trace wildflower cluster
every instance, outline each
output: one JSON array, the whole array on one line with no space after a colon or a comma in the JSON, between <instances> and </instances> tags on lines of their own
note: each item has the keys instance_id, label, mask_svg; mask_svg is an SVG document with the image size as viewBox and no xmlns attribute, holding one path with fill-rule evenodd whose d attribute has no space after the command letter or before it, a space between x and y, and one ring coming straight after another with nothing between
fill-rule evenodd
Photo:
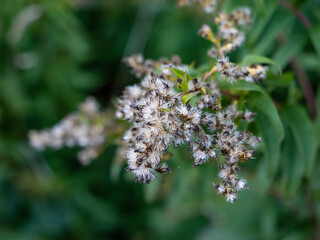
<instances>
[{"instance_id":1,"label":"wildflower cluster","mask_svg":"<svg viewBox=\"0 0 320 240\"><path fill-rule=\"evenodd\" d=\"M126 87L117 103L116 117L131 123L131 127L123 135L125 146L120 149L125 152L128 165L126 169L133 172L136 181L143 183L149 183L155 179L157 173L167 173L172 170L165 164L161 164L168 149L171 145L177 147L183 144L187 144L194 162L194 167L204 164L220 155L224 157L224 162L220 167L219 177L222 181L214 186L220 194L224 194L227 201L232 203L236 201L240 190L248 188L245 179L238 178L239 163L252 159L257 145L261 142L261 138L254 136L250 131L239 131L236 124L241 120L251 122L256 114L246 110L239 110L235 100L231 105L222 104L223 93L219 88L218 76L232 83L241 79L250 82L257 82L266 76L264 67L256 64L240 67L230 61L225 55L240 46L245 41L245 35L237 28L242 25L249 25L251 21L251 11L247 8L239 8L228 14L220 12L214 20L219 29L218 34L214 34L210 26L204 24L198 32L203 38L210 40L214 45L209 51L209 55L217 61L206 74L196 70L193 78L187 73L193 66L183 65L179 56L174 56L170 59L162 58L158 60L145 59L140 53L124 58L124 62L135 76L142 79L141 83ZM32 146L39 150L49 147L57 149L65 145L70 147L77 145L85 148L78 155L79 160L84 164L90 163L105 147L108 134L115 133L114 121L109 118L106 111L100 111L98 103L92 98L88 98L79 108L78 112L69 115L51 129L30 132L30 141ZM179 0L178 5L198 4L207 12L215 12L216 0Z\"/></svg>"},{"instance_id":2,"label":"wildflower cluster","mask_svg":"<svg viewBox=\"0 0 320 240\"><path fill-rule=\"evenodd\" d=\"M215 46L208 51L208 55L213 58L221 57L241 46L245 39L245 33L239 30L240 26L244 25L248 26L251 22L251 13L250 9L245 7L241 7L233 11L229 14L224 12L220 12L217 17L214 18L214 21L218 28L218 33L215 35L209 25L204 24L197 33L204 38L212 42Z\"/></svg>"},{"instance_id":3,"label":"wildflower cluster","mask_svg":"<svg viewBox=\"0 0 320 240\"><path fill-rule=\"evenodd\" d=\"M140 84L127 87L118 101L116 116L121 119L132 122L133 126L125 133L123 139L127 145L126 157L128 162L127 170L133 172L136 181L145 183L149 183L156 178L156 172L165 173L171 171L166 164L161 166L161 161L169 146L177 147L182 144L187 144L194 160L194 167L201 165L220 154L225 157L225 162L220 167L219 177L221 182L214 185L218 192L225 195L227 201L234 203L237 199L237 193L243 189L248 189L245 180L238 177L236 173L240 170L239 163L253 158L254 150L262 140L248 131L238 131L236 123L240 118L250 123L256 114L246 111L239 111L236 104L222 107L221 100L222 95L214 80L208 81L213 73L217 72L224 79L234 83L240 79L252 82L265 78L265 70L262 66L253 64L245 67L239 67L230 61L225 55L240 46L245 39L245 34L237 29L241 25L249 25L251 20L251 12L247 7L234 10L231 14L221 13L214 19L219 28L217 36L208 25L203 25L198 33L203 37L211 41L216 46L209 50L212 57L217 58L217 62L206 75L192 78L187 74L188 68L183 69L180 61L173 66L166 62L162 64L157 61L148 60L144 61L142 55L134 55L124 60L135 75L143 78ZM215 5L215 1L188 1L178 1L178 5L188 5L192 3L203 4L211 4ZM196 99L190 105L191 98ZM161 70L158 75L155 70Z\"/></svg>"},{"instance_id":4,"label":"wildflower cluster","mask_svg":"<svg viewBox=\"0 0 320 240\"><path fill-rule=\"evenodd\" d=\"M219 178L221 178L221 184L213 184L218 191L218 193L226 195L226 200L230 202L235 202L237 199L237 192L243 189L247 189L246 180L238 178L237 173L240 169L238 163L246 161L252 158L256 148L261 141L261 138L255 136L248 131L242 132L237 130L234 120L239 117L248 122L252 121L255 114L248 111L242 112L236 109L235 105L231 105L221 112L217 114L217 119L219 123L219 130L216 134L216 146L221 150L221 154L226 158L226 163L220 166Z\"/></svg>"},{"instance_id":5,"label":"wildflower cluster","mask_svg":"<svg viewBox=\"0 0 320 240\"><path fill-rule=\"evenodd\" d=\"M220 92L216 85L212 82L202 82L195 79L188 81L188 92L194 93L198 91L203 93L194 106L183 102L182 93L178 93L175 89L176 82L151 74L146 76L140 84L127 87L118 102L117 117L134 123L132 127L126 132L123 138L129 148L126 155L128 162L127 170L132 171L137 182L148 183L155 179L155 172L166 173L170 170L160 165L161 161L168 148L172 144L176 147L184 143L188 145L194 159L194 168L216 157L218 151L227 159L219 175L222 179L221 185L215 185L220 193L226 194L226 199L231 202L235 201L237 191L247 188L243 181L237 178L236 173L239 169L238 161L245 161L253 157L254 149L262 139L254 136L249 132L243 132L237 131L234 119L243 119L249 122L253 120L254 114L248 111L244 112L236 110L236 105L230 105L221 111ZM177 84L179 85L179 78Z\"/></svg>"},{"instance_id":6,"label":"wildflower cluster","mask_svg":"<svg viewBox=\"0 0 320 240\"><path fill-rule=\"evenodd\" d=\"M146 75L151 73L157 70L161 71L163 73L163 77L166 78L170 75L170 71L166 69L169 67L173 67L178 68L182 70L186 70L187 66L182 65L180 57L176 55L173 55L170 60L166 58L162 58L158 60L146 59L145 60L142 54L134 54L134 55L124 58L123 61L126 65L132 69L131 72L133 74L137 77L139 78Z\"/></svg>"},{"instance_id":7,"label":"wildflower cluster","mask_svg":"<svg viewBox=\"0 0 320 240\"><path fill-rule=\"evenodd\" d=\"M215 34L210 26L206 24L202 25L198 32L200 36L212 42L213 46L207 52L208 56L214 59L217 59L217 65L211 72L219 72L221 77L229 80L233 82L239 79L245 80L249 82L256 82L260 79L264 79L266 76L265 68L261 65L253 64L243 67L239 67L235 64L229 61L227 54L241 46L245 40L245 32L240 31L239 27L244 26L249 26L251 23L252 14L250 9L246 7L241 7L234 10L229 14L221 12L214 18L214 22L218 28L217 34ZM190 5L193 1L183 1L184 4L178 2L179 5ZM214 1L202 1L208 4Z\"/></svg>"},{"instance_id":8,"label":"wildflower cluster","mask_svg":"<svg viewBox=\"0 0 320 240\"><path fill-rule=\"evenodd\" d=\"M198 5L199 6L203 9L204 12L208 13L212 13L216 10L217 4L217 0L178 0L177 3L177 5L181 7L182 6L188 6L194 4Z\"/></svg>"},{"instance_id":9,"label":"wildflower cluster","mask_svg":"<svg viewBox=\"0 0 320 240\"><path fill-rule=\"evenodd\" d=\"M263 79L266 77L266 73L264 68L260 65L254 64L244 67L239 67L235 64L230 62L228 58L224 57L224 58L218 60L217 63L216 68L215 70L220 73L221 78L229 80L230 82L234 82L240 79L250 82L257 82L261 79Z\"/></svg>"},{"instance_id":10,"label":"wildflower cluster","mask_svg":"<svg viewBox=\"0 0 320 240\"><path fill-rule=\"evenodd\" d=\"M55 149L59 149L65 146L70 147L79 146L85 148L78 153L78 158L83 164L87 165L94 159L97 157L105 144L106 140L106 129L108 124L110 124L106 119L106 113L100 111L99 103L92 97L88 97L79 107L79 111L68 115L60 122L51 128L39 131L32 130L29 133L30 144L36 149L40 151L45 149L47 147Z\"/></svg>"},{"instance_id":11,"label":"wildflower cluster","mask_svg":"<svg viewBox=\"0 0 320 240\"><path fill-rule=\"evenodd\" d=\"M154 173L159 166L161 159L169 146L172 144L176 147L183 143L187 143L194 152L195 166L197 166L208 161L209 157L216 157L215 149L211 147L212 145L212 136L206 134L200 125L204 125L214 130L216 122L213 114L203 113L197 108L183 103L179 94L174 90L175 82L150 74L138 85L127 87L123 95L119 100L118 105L117 117L122 118L128 121L133 121L134 125L125 134L124 139L130 148L127 153L128 165L127 169L134 172L136 180L140 182L148 183L155 178ZM192 91L196 91L204 86L216 93L215 85L207 83L203 84L194 79L190 86ZM213 106L218 99L217 95L212 95L206 102L207 105L211 104Z\"/></svg>"}]
</instances>

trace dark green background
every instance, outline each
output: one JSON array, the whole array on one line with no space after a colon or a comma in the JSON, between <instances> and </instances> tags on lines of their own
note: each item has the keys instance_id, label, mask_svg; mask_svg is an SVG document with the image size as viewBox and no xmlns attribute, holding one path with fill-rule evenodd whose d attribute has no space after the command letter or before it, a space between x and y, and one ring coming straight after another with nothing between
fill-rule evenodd
<instances>
[{"instance_id":1,"label":"dark green background","mask_svg":"<svg viewBox=\"0 0 320 240\"><path fill-rule=\"evenodd\" d=\"M170 175L160 176L151 185L142 185L133 182L131 174L124 171L115 161L116 144L111 144L99 158L86 167L81 166L76 157L77 149L47 150L39 154L29 146L27 136L29 130L50 127L76 108L89 95L95 96L105 107L109 107L125 86L138 81L121 62L122 57L135 53L143 53L146 57L156 59L178 54L184 63L195 61L196 66L209 62L206 52L210 44L195 34L203 23L212 23L212 15L206 15L195 7L177 9L173 0L33 0L0 0L0 222L0 239L9 240L68 239L222 239L284 239L288 240L309 239L320 239L320 180L319 156L315 156L311 177L301 171L307 149L304 139L310 141L310 132L316 135L311 141L318 148L320 123L317 119L311 119L299 84L290 65L290 59L297 57L301 66L306 72L315 93L317 92L320 70L320 3L315 0L304 0L291 2L295 7L303 12L312 24L308 30L294 14L274 0L234 1L225 1L225 9L229 10L245 4L250 6L254 14L254 22L251 28L246 30L248 38L245 45L229 56L237 63L247 54L265 55L275 60L283 71L282 77L272 66L266 81L261 84L273 99L279 111L286 134L281 146L280 158L276 160L276 173L268 176L267 163L264 157L268 149L262 144L254 159L242 165L242 175L248 179L249 191L242 192L237 204L228 204L213 188L211 183L217 179L218 164L213 161L196 169L191 168L193 164L185 148L179 151L172 150L173 156L170 163L174 170ZM32 3L41 8L41 16L21 30L21 16L25 16ZM23 70L18 61L26 51L36 58L35 64ZM22 36L15 42L11 34ZM285 39L283 45L279 45L279 38Z\"/></svg>"}]
</instances>

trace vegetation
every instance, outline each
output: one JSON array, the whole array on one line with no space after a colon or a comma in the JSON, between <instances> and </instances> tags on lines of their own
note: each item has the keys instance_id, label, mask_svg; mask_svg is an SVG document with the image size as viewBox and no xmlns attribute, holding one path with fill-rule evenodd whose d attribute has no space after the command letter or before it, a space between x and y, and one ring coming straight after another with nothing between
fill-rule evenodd
<instances>
[{"instance_id":1,"label":"vegetation","mask_svg":"<svg viewBox=\"0 0 320 240\"><path fill-rule=\"evenodd\" d=\"M230 61L236 63L238 68L263 66L267 68L265 80L222 82L223 72L214 69L220 62L207 56L207 52L216 40L200 33L208 42L196 34L204 23L210 25L214 34L219 31L212 19L215 15L201 5L197 7L178 7L175 2L167 0L148 1L130 0L103 1L93 0L43 0L2 0L0 11L0 45L1 53L0 86L0 239L9 239L221 239L320 239L320 181L319 143L320 123L320 96L318 80L320 73L320 4L317 0L291 1L287 0L221 1L214 7L229 13L238 7L249 6L253 15L251 26L240 29L248 36L243 44L228 54ZM240 177L247 179L248 191L242 191L236 203L230 205L211 185L218 180L219 166L226 159L217 151L217 160L213 159L195 169L191 166L197 165L185 144L176 149L172 145L162 157L173 171L165 175L157 174L157 179L147 184L134 183L134 174L123 169L128 165L119 153L124 145L120 139L129 125L122 120L115 120L113 116L119 96L127 85L139 84L140 80L131 74L121 59L136 53L142 53L148 59L158 59L178 54L188 70L171 66L168 79L178 81L177 93L181 93L183 104L192 104L209 90L201 87L193 92L186 84L196 78L200 81L218 80L218 86L223 96L221 106L237 104L237 108L244 113L248 110L257 113L251 123L235 118L235 123L240 131L248 130L262 139L252 159L239 164L241 168ZM99 135L106 129L106 141L86 145L73 135L78 142L74 148L64 147L57 151L49 148L39 152L30 146L28 136L33 129L49 129L66 116L76 117L78 123L102 124ZM78 155L84 166L76 158L83 146L99 146L98 153L86 161ZM94 96L101 104L101 109L93 101L94 114L78 104L91 99L86 96ZM178 1L178 5L184 5L189 1ZM159 171L168 172L166 166ZM172 111L163 107L162 112ZM60 142L52 148L60 148Z\"/></svg>"}]
</instances>

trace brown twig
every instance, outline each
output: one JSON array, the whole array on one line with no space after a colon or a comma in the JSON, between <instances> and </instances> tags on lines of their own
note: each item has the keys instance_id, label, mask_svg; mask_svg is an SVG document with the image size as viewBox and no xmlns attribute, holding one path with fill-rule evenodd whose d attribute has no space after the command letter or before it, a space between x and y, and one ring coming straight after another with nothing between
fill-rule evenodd
<instances>
[{"instance_id":1,"label":"brown twig","mask_svg":"<svg viewBox=\"0 0 320 240\"><path fill-rule=\"evenodd\" d=\"M290 64L302 89L303 94L306 100L309 111L312 118L313 119L315 119L317 115L316 98L310 82L307 75L305 71L301 66L297 57L292 57L290 61ZM279 34L277 37L278 42L283 45L285 44L286 40L283 34Z\"/></svg>"},{"instance_id":2,"label":"brown twig","mask_svg":"<svg viewBox=\"0 0 320 240\"><path fill-rule=\"evenodd\" d=\"M210 71L211 72L209 72L203 77L202 82L206 82L204 81L209 77L216 71L215 66L213 66Z\"/></svg>"},{"instance_id":3,"label":"brown twig","mask_svg":"<svg viewBox=\"0 0 320 240\"><path fill-rule=\"evenodd\" d=\"M281 5L288 10L294 14L307 29L310 29L311 27L311 23L310 21L304 13L298 9L293 5L285 0L278 0L279 4Z\"/></svg>"},{"instance_id":4,"label":"brown twig","mask_svg":"<svg viewBox=\"0 0 320 240\"><path fill-rule=\"evenodd\" d=\"M310 114L313 119L317 116L317 112L315 95L307 75L305 71L301 66L297 57L293 57L290 61L290 64L295 74L302 89L304 96L305 97Z\"/></svg>"}]
</instances>

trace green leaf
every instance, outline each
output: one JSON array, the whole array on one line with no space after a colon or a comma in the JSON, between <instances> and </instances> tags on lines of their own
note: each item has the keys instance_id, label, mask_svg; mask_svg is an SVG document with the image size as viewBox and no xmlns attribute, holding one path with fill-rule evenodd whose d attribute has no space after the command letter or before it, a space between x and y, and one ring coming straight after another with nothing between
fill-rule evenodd
<instances>
[{"instance_id":1,"label":"green leaf","mask_svg":"<svg viewBox=\"0 0 320 240\"><path fill-rule=\"evenodd\" d=\"M270 175L274 174L278 166L280 151L280 147L284 136L284 132L283 127L278 114L274 105L269 97L265 94L258 92L252 92L247 99L249 104L250 109L256 112L255 122L257 126L263 140L262 141L265 147L264 151L264 155L266 160L268 164L268 171Z\"/></svg>"},{"instance_id":2,"label":"green leaf","mask_svg":"<svg viewBox=\"0 0 320 240\"><path fill-rule=\"evenodd\" d=\"M267 92L271 92L280 88L289 88L289 87L291 83L294 79L294 75L293 72L291 72L287 71L287 72L283 74L280 76L276 76L270 72L268 73L266 82L267 88Z\"/></svg>"},{"instance_id":3,"label":"green leaf","mask_svg":"<svg viewBox=\"0 0 320 240\"><path fill-rule=\"evenodd\" d=\"M246 55L243 59L239 65L242 66L247 66L253 63L269 64L276 65L276 62L273 60L269 58L263 56L255 55Z\"/></svg>"},{"instance_id":4,"label":"green leaf","mask_svg":"<svg viewBox=\"0 0 320 240\"><path fill-rule=\"evenodd\" d=\"M283 69L294 56L299 55L301 51L305 44L307 38L306 34L302 33L297 33L294 35L289 37L283 45L280 45L273 57L281 69Z\"/></svg>"},{"instance_id":5,"label":"green leaf","mask_svg":"<svg viewBox=\"0 0 320 240\"><path fill-rule=\"evenodd\" d=\"M184 74L183 80L181 84L181 87L184 92L188 92L188 77L186 71Z\"/></svg>"},{"instance_id":6,"label":"green leaf","mask_svg":"<svg viewBox=\"0 0 320 240\"><path fill-rule=\"evenodd\" d=\"M279 64L275 61L269 58L263 56L255 55L246 55L239 65L240 66L244 67L254 63L261 64L266 64L275 65L278 69L279 73L282 74L282 72Z\"/></svg>"},{"instance_id":7,"label":"green leaf","mask_svg":"<svg viewBox=\"0 0 320 240\"><path fill-rule=\"evenodd\" d=\"M284 140L282 145L281 158L281 172L283 187L284 192L287 194L287 197L292 197L297 191L300 187L305 170L304 162L301 159L301 155L300 155L292 135L292 131L289 129L288 124L284 121L286 136Z\"/></svg>"},{"instance_id":8,"label":"green leaf","mask_svg":"<svg viewBox=\"0 0 320 240\"><path fill-rule=\"evenodd\" d=\"M187 74L187 72L183 72L182 70L175 68L167 68L169 69L178 77L182 79L182 82L180 86L181 88L184 92L188 92L188 80L191 80L192 79L190 75Z\"/></svg>"},{"instance_id":9,"label":"green leaf","mask_svg":"<svg viewBox=\"0 0 320 240\"><path fill-rule=\"evenodd\" d=\"M299 56L299 60L303 68L304 69L308 71L313 71L320 72L320 57L319 59L320 54L320 52L318 56L316 53L300 53Z\"/></svg>"},{"instance_id":10,"label":"green leaf","mask_svg":"<svg viewBox=\"0 0 320 240\"><path fill-rule=\"evenodd\" d=\"M294 17L289 13L283 12L285 13L280 14L276 14L271 20L266 28L264 28L263 34L257 39L259 39L254 46L254 48L252 52L259 55L267 55L273 48L273 46L277 44L275 40L279 32L283 31L288 25L289 24L294 20Z\"/></svg>"},{"instance_id":11,"label":"green leaf","mask_svg":"<svg viewBox=\"0 0 320 240\"><path fill-rule=\"evenodd\" d=\"M284 185L283 191L287 193L287 197L292 197L297 191L300 187L305 170L304 162L301 159L301 155L300 155L292 135L292 131L289 128L285 121L283 126L286 126L286 137L283 143L281 155L281 163L282 181Z\"/></svg>"},{"instance_id":12,"label":"green leaf","mask_svg":"<svg viewBox=\"0 0 320 240\"><path fill-rule=\"evenodd\" d=\"M203 94L207 94L206 88L205 87L201 87L201 89L200 89Z\"/></svg>"},{"instance_id":13,"label":"green leaf","mask_svg":"<svg viewBox=\"0 0 320 240\"><path fill-rule=\"evenodd\" d=\"M190 93L182 97L182 102L185 104L192 98L200 93L200 91L197 91Z\"/></svg>"},{"instance_id":14,"label":"green leaf","mask_svg":"<svg viewBox=\"0 0 320 240\"><path fill-rule=\"evenodd\" d=\"M284 130L279 116L275 106L272 101L272 100L259 86L249 82L241 81L232 84L226 81L219 83L220 88L223 90L241 91L245 91L249 92L247 99L250 109L257 113L256 119L256 123L263 140L265 146L265 150L264 154L267 161L268 165L269 174L274 174L278 165L280 150L280 146L284 136Z\"/></svg>"},{"instance_id":15,"label":"green leaf","mask_svg":"<svg viewBox=\"0 0 320 240\"><path fill-rule=\"evenodd\" d=\"M317 145L319 145L320 141L320 133L319 135L320 131L320 85L318 85L318 88L316 98L317 114L317 119L316 119L314 128L315 128L317 139L316 138L317 142Z\"/></svg>"},{"instance_id":16,"label":"green leaf","mask_svg":"<svg viewBox=\"0 0 320 240\"><path fill-rule=\"evenodd\" d=\"M310 35L311 40L314 47L319 57L320 57L320 40L319 42L320 36L320 26L315 26L317 27L312 28L309 33Z\"/></svg>"},{"instance_id":17,"label":"green leaf","mask_svg":"<svg viewBox=\"0 0 320 240\"><path fill-rule=\"evenodd\" d=\"M178 77L182 79L184 79L186 75L186 80L192 80L191 76L189 75L185 72L179 69L175 68L167 68L169 69Z\"/></svg>"},{"instance_id":18,"label":"green leaf","mask_svg":"<svg viewBox=\"0 0 320 240\"><path fill-rule=\"evenodd\" d=\"M251 30L250 34L248 34L248 43L252 46L256 45L256 43L259 38L265 31L267 25L274 14L278 6L275 2L269 1L261 3L257 3L255 4L257 5L259 4L260 12L256 12L256 14L255 18L253 22L253 27L252 25ZM260 9L261 5L264 5L264 10ZM257 2L261 0L255 0Z\"/></svg>"},{"instance_id":19,"label":"green leaf","mask_svg":"<svg viewBox=\"0 0 320 240\"><path fill-rule=\"evenodd\" d=\"M234 83L230 83L229 81L223 81L219 82L219 88L222 90L228 90L233 91L231 90L240 91L262 91L262 90L258 85L250 83L251 82L243 81L242 80Z\"/></svg>"},{"instance_id":20,"label":"green leaf","mask_svg":"<svg viewBox=\"0 0 320 240\"><path fill-rule=\"evenodd\" d=\"M266 10L264 1L262 0L254 0L254 2L256 9L260 10L259 11L259 15L262 14L264 15Z\"/></svg>"},{"instance_id":21,"label":"green leaf","mask_svg":"<svg viewBox=\"0 0 320 240\"><path fill-rule=\"evenodd\" d=\"M282 114L284 121L286 121L290 127L298 150L301 156L300 161L304 162L305 167L307 176L310 176L313 168L317 149L316 138L313 128L312 123L305 110L301 107L296 105L292 105L287 107L283 109Z\"/></svg>"}]
</instances>

